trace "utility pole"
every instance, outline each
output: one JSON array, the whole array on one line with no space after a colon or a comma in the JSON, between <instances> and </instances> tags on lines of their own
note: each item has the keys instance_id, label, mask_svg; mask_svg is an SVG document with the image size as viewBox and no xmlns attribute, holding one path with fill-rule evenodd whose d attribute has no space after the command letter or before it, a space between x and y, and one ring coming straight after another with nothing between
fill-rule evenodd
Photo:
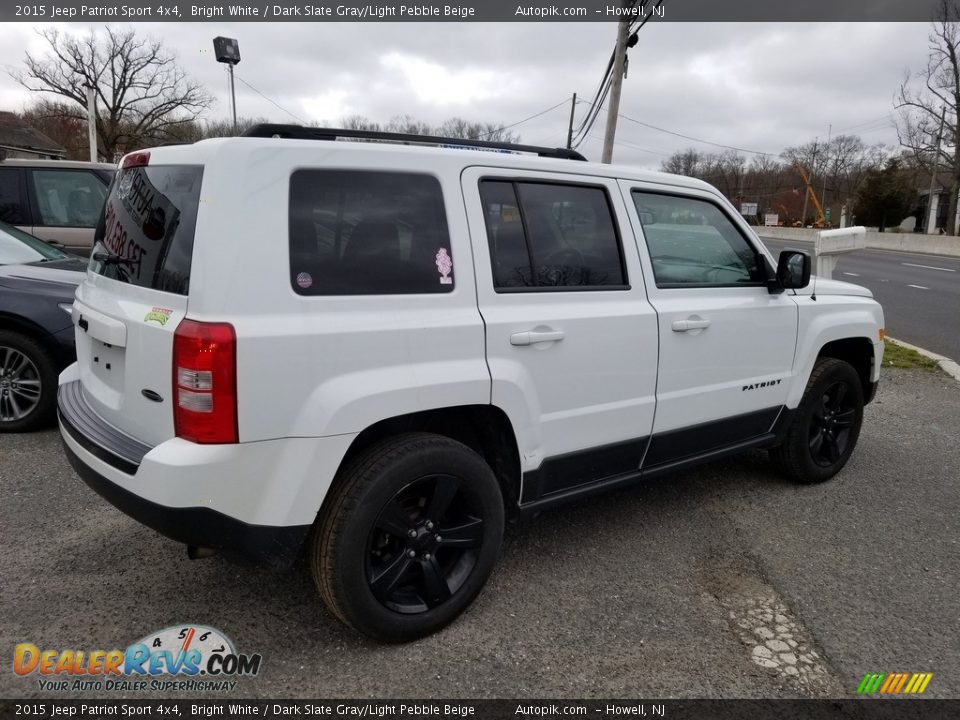
<instances>
[{"instance_id":1,"label":"utility pole","mask_svg":"<svg viewBox=\"0 0 960 720\"><path fill-rule=\"evenodd\" d=\"M567 149L571 149L572 147L573 124L575 111L577 100L577 94L573 93L570 112L567 141L566 145Z\"/></svg>"},{"instance_id":2,"label":"utility pole","mask_svg":"<svg viewBox=\"0 0 960 720\"><path fill-rule=\"evenodd\" d=\"M625 63L630 21L629 19L623 19L618 22L618 28L611 83L604 143L601 162L608 164L612 162L613 147L618 117L623 77L625 70ZM632 6L633 2L623 4L627 6Z\"/></svg>"},{"instance_id":3,"label":"utility pole","mask_svg":"<svg viewBox=\"0 0 960 720\"><path fill-rule=\"evenodd\" d=\"M90 85L85 85L88 119L88 137L90 157L90 162L97 162L98 158L96 122L96 95L95 88Z\"/></svg>"},{"instance_id":4,"label":"utility pole","mask_svg":"<svg viewBox=\"0 0 960 720\"><path fill-rule=\"evenodd\" d=\"M932 234L936 232L936 219L937 209L934 204L934 193L936 181L937 167L939 162L939 158L945 119L946 106L943 106L941 116L937 140L935 153L932 164L930 185L928 197L928 218L926 230L927 234Z\"/></svg>"}]
</instances>

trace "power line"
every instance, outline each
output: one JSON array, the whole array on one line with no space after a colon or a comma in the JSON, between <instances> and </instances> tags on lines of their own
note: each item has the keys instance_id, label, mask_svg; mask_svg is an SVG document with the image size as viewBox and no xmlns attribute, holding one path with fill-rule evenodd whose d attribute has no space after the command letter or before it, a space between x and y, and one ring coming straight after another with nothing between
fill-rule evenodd
<instances>
[{"instance_id":1,"label":"power line","mask_svg":"<svg viewBox=\"0 0 960 720\"><path fill-rule=\"evenodd\" d=\"M478 139L482 139L501 131L517 126L530 120L534 119L554 110L567 103L567 99L565 98L557 104L535 114L518 121L495 129L481 135Z\"/></svg>"},{"instance_id":2,"label":"power line","mask_svg":"<svg viewBox=\"0 0 960 720\"><path fill-rule=\"evenodd\" d=\"M676 132L634 119L621 113L620 112L619 117L639 125L668 134L692 141L717 147L764 156L776 156L776 154L719 143Z\"/></svg>"},{"instance_id":3,"label":"power line","mask_svg":"<svg viewBox=\"0 0 960 720\"><path fill-rule=\"evenodd\" d=\"M671 154L642 147L634 144L627 141L614 139L614 144L619 145L651 154L657 155L668 158L673 156ZM589 138L603 142L604 139L590 133Z\"/></svg>"},{"instance_id":4,"label":"power line","mask_svg":"<svg viewBox=\"0 0 960 720\"><path fill-rule=\"evenodd\" d=\"M594 94L593 98L589 103L579 100L577 104L589 104L590 106L575 131L577 138L583 132L589 117L596 107L602 103L601 95L604 97L611 81L611 74L615 57L615 50L611 54L608 64Z\"/></svg>"},{"instance_id":5,"label":"power line","mask_svg":"<svg viewBox=\"0 0 960 720\"><path fill-rule=\"evenodd\" d=\"M873 119L852 125L838 130L837 133L841 133L884 121L887 126L894 124L892 120L893 116L892 113L888 113L883 116L877 117Z\"/></svg>"},{"instance_id":6,"label":"power line","mask_svg":"<svg viewBox=\"0 0 960 720\"><path fill-rule=\"evenodd\" d=\"M302 125L306 125L309 123L291 112L263 93L239 76L234 77L260 96L282 111L299 121Z\"/></svg>"},{"instance_id":7,"label":"power line","mask_svg":"<svg viewBox=\"0 0 960 720\"><path fill-rule=\"evenodd\" d=\"M582 143L593 126L597 118L611 86L613 77L611 72L608 76L602 93L595 105L589 109L580 128L577 133L573 143L573 148L578 148Z\"/></svg>"}]
</instances>

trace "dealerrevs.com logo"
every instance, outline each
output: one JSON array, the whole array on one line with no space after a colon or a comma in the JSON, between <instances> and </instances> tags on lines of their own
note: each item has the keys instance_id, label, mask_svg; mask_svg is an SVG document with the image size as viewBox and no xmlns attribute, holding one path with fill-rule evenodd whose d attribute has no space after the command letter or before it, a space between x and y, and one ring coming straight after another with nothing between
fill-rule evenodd
<instances>
[{"instance_id":1,"label":"dealerrevs.com logo","mask_svg":"<svg viewBox=\"0 0 960 720\"><path fill-rule=\"evenodd\" d=\"M41 649L34 643L20 643L14 649L13 671L20 676L36 676L40 691L232 691L238 683L235 678L257 676L261 665L261 654L238 654L231 640L217 629L198 625L172 626L146 636L123 650L73 650Z\"/></svg>"}]
</instances>

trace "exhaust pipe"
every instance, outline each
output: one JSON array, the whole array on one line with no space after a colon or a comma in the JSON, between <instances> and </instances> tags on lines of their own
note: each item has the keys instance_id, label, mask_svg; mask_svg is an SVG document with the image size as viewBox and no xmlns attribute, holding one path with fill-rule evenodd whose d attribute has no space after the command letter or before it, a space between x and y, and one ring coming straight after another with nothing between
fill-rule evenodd
<instances>
[{"instance_id":1,"label":"exhaust pipe","mask_svg":"<svg viewBox=\"0 0 960 720\"><path fill-rule=\"evenodd\" d=\"M194 545L188 545L187 550L188 558L192 560L204 559L207 558L212 557L218 554L218 550L213 548L196 546Z\"/></svg>"}]
</instances>

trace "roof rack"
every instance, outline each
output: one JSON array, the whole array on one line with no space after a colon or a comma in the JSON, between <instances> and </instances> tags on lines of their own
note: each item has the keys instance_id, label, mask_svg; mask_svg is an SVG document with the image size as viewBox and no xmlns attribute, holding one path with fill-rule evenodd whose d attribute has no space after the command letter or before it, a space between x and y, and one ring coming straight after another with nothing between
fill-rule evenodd
<instances>
[{"instance_id":1,"label":"roof rack","mask_svg":"<svg viewBox=\"0 0 960 720\"><path fill-rule=\"evenodd\" d=\"M553 148L511 143L459 138L361 130L309 127L291 124L279 124L266 123L254 125L241 135L247 137L274 137L288 139L302 139L334 141L341 138L409 144L431 145L475 148L523 153L531 153L546 157L584 161L585 157L575 150L564 148Z\"/></svg>"}]
</instances>

